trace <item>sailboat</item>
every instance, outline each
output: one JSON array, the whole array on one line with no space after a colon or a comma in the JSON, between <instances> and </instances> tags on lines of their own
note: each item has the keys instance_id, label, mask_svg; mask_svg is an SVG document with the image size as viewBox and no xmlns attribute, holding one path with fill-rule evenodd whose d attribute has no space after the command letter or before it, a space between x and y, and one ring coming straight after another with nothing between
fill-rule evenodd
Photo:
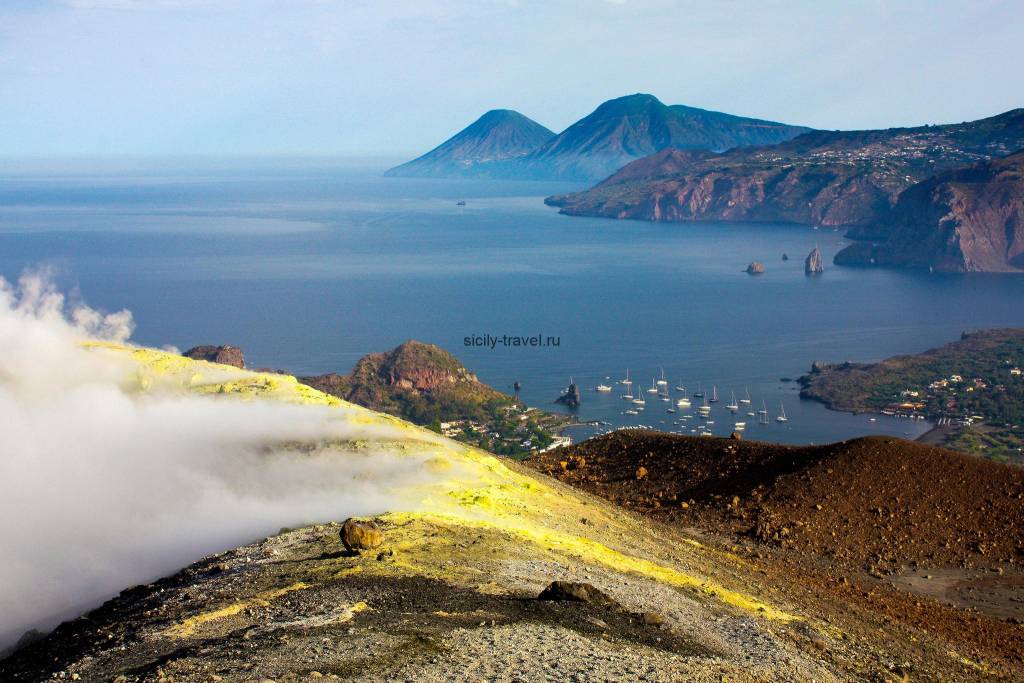
<instances>
[{"instance_id":1,"label":"sailboat","mask_svg":"<svg viewBox=\"0 0 1024 683\"><path fill-rule=\"evenodd\" d=\"M784 404L780 403L780 415L777 416L776 419L777 422L783 423L788 421L788 417L786 416L784 408Z\"/></svg>"},{"instance_id":2,"label":"sailboat","mask_svg":"<svg viewBox=\"0 0 1024 683\"><path fill-rule=\"evenodd\" d=\"M708 405L708 401L707 397L704 397L703 405L698 408L698 413L700 417L705 418L709 417L712 408Z\"/></svg>"},{"instance_id":3,"label":"sailboat","mask_svg":"<svg viewBox=\"0 0 1024 683\"><path fill-rule=\"evenodd\" d=\"M631 390L630 386L631 382L625 386L625 393L621 396L625 400L632 400L634 397Z\"/></svg>"},{"instance_id":4,"label":"sailboat","mask_svg":"<svg viewBox=\"0 0 1024 683\"><path fill-rule=\"evenodd\" d=\"M642 394L638 394L635 398L632 399L632 403L638 405L645 405L646 402Z\"/></svg>"},{"instance_id":5,"label":"sailboat","mask_svg":"<svg viewBox=\"0 0 1024 683\"><path fill-rule=\"evenodd\" d=\"M675 386L675 390L679 392L686 393L686 388L681 379L678 384Z\"/></svg>"},{"instance_id":6,"label":"sailboat","mask_svg":"<svg viewBox=\"0 0 1024 683\"><path fill-rule=\"evenodd\" d=\"M667 387L669 382L665 379L664 370L665 369L661 368L661 378L657 380L657 385L659 386L663 386Z\"/></svg>"},{"instance_id":7,"label":"sailboat","mask_svg":"<svg viewBox=\"0 0 1024 683\"><path fill-rule=\"evenodd\" d=\"M646 390L647 392L648 393L653 394L657 394L658 390L656 382L654 378L652 378L652 387Z\"/></svg>"},{"instance_id":8,"label":"sailboat","mask_svg":"<svg viewBox=\"0 0 1024 683\"><path fill-rule=\"evenodd\" d=\"M734 413L738 411L738 407L735 396L734 392L731 392L731 399L730 403L726 407L727 409Z\"/></svg>"},{"instance_id":9,"label":"sailboat","mask_svg":"<svg viewBox=\"0 0 1024 683\"><path fill-rule=\"evenodd\" d=\"M762 402L762 409L758 411L758 420L759 424L768 424L768 412L764 400Z\"/></svg>"},{"instance_id":10,"label":"sailboat","mask_svg":"<svg viewBox=\"0 0 1024 683\"><path fill-rule=\"evenodd\" d=\"M751 404L751 400L749 392L749 387L745 391L745 398L741 398L739 401L740 404L747 405Z\"/></svg>"},{"instance_id":11,"label":"sailboat","mask_svg":"<svg viewBox=\"0 0 1024 683\"><path fill-rule=\"evenodd\" d=\"M684 396L676 400L676 405L681 408L690 408L692 404L690 399Z\"/></svg>"},{"instance_id":12,"label":"sailboat","mask_svg":"<svg viewBox=\"0 0 1024 683\"><path fill-rule=\"evenodd\" d=\"M699 381L698 383L698 391L693 394L693 397L698 398L703 398L705 395L701 387L701 383Z\"/></svg>"},{"instance_id":13,"label":"sailboat","mask_svg":"<svg viewBox=\"0 0 1024 683\"><path fill-rule=\"evenodd\" d=\"M632 382L629 377L629 370L627 367L625 378L619 381L619 383L624 385L629 386L633 383Z\"/></svg>"},{"instance_id":14,"label":"sailboat","mask_svg":"<svg viewBox=\"0 0 1024 683\"><path fill-rule=\"evenodd\" d=\"M717 393L717 386L713 384L713 390L711 398L710 397L709 402L714 403L719 401L719 399Z\"/></svg>"}]
</instances>

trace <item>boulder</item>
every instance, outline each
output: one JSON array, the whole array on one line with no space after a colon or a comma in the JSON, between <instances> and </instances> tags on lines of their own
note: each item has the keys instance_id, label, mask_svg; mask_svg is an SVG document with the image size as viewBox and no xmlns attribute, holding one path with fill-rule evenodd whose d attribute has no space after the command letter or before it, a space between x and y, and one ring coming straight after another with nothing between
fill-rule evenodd
<instances>
[{"instance_id":1,"label":"boulder","mask_svg":"<svg viewBox=\"0 0 1024 683\"><path fill-rule=\"evenodd\" d=\"M765 268L764 264L760 262L755 261L750 263L746 269L747 274L762 274L765 272Z\"/></svg>"},{"instance_id":2,"label":"boulder","mask_svg":"<svg viewBox=\"0 0 1024 683\"><path fill-rule=\"evenodd\" d=\"M340 532L340 539L346 550L357 554L363 550L371 550L380 546L384 539L383 533L373 521L365 521L349 518L342 525Z\"/></svg>"},{"instance_id":3,"label":"boulder","mask_svg":"<svg viewBox=\"0 0 1024 683\"><path fill-rule=\"evenodd\" d=\"M739 431L733 431L730 435L730 439L735 440L742 440L742 433Z\"/></svg>"},{"instance_id":4,"label":"boulder","mask_svg":"<svg viewBox=\"0 0 1024 683\"><path fill-rule=\"evenodd\" d=\"M604 607L620 607L615 600L599 589L588 583L582 582L552 581L538 596L538 600L555 601L581 602Z\"/></svg>"}]
</instances>

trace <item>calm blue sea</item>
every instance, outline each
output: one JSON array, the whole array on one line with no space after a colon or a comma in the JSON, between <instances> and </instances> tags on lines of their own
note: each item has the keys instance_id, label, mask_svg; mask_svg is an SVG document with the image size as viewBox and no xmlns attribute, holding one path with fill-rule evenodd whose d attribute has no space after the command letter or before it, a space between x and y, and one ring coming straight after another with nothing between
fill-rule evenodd
<instances>
[{"instance_id":1,"label":"calm blue sea","mask_svg":"<svg viewBox=\"0 0 1024 683\"><path fill-rule=\"evenodd\" d=\"M715 433L729 433L733 421L720 406L749 390L756 408L764 400L773 418L783 404L791 421L760 426L748 417L747 436L795 443L824 442L872 432L916 436L928 426L910 421L838 414L798 398L796 385L779 379L799 377L814 360L872 360L926 349L957 338L965 328L1024 325L1024 277L956 276L833 267L830 259L845 241L840 232L774 224L666 224L565 217L543 204L542 197L578 186L555 183L383 179L381 165L362 167L333 162L238 162L228 164L139 162L105 170L87 164L56 170L7 164L0 172L0 274L12 279L29 266L53 267L61 285L97 308L133 310L137 323L136 342L152 346L232 343L244 348L249 364L301 373L346 372L360 356L412 338L436 343L458 355L486 383L508 390L519 379L526 402L548 409L571 377L584 389L580 418L680 430L664 403L650 399L642 415L627 416L619 384L611 395L594 393L593 386L621 378L627 367L638 384L648 386L663 367L671 386L718 388ZM464 337L476 335L557 336L559 346L484 349L464 347ZM802 259L817 243L829 265L822 277L804 277ZM742 272L751 260L764 261L768 272L755 278Z\"/></svg>"}]
</instances>

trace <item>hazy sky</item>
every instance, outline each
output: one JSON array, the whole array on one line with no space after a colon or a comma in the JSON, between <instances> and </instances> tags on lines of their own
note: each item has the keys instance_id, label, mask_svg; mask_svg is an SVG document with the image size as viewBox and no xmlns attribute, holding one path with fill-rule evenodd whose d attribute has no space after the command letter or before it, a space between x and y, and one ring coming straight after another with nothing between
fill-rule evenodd
<instances>
[{"instance_id":1,"label":"hazy sky","mask_svg":"<svg viewBox=\"0 0 1024 683\"><path fill-rule=\"evenodd\" d=\"M193 154L251 154L404 155L426 151L490 108L515 108L558 132L610 97L648 91L665 101L825 128L863 128L970 120L1024 105L1024 72L1021 49L1024 3L1018 1L814 1L500 0L0 0L0 155Z\"/></svg>"}]
</instances>

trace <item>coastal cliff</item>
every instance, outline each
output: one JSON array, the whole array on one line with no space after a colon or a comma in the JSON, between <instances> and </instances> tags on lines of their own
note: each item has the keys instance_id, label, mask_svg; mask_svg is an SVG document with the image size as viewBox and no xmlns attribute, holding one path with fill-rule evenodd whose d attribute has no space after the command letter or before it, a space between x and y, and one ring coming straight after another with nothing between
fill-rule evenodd
<instances>
[{"instance_id":1,"label":"coastal cliff","mask_svg":"<svg viewBox=\"0 0 1024 683\"><path fill-rule=\"evenodd\" d=\"M546 202L567 214L660 221L685 221L708 220L786 222L831 226L861 226L858 239L877 235L872 230L890 210L901 192L933 175L1011 153L1024 147L1024 108L989 118L960 124L863 131L813 131L777 145L733 149L721 154L697 154L668 149L634 162L589 190L546 198Z\"/></svg>"},{"instance_id":2,"label":"coastal cliff","mask_svg":"<svg viewBox=\"0 0 1024 683\"><path fill-rule=\"evenodd\" d=\"M873 232L886 235L882 241L852 244L835 256L835 263L843 265L872 265L926 268L942 272L1024 272L1024 150L1008 156L935 176L910 188L901 194L895 207Z\"/></svg>"}]
</instances>

